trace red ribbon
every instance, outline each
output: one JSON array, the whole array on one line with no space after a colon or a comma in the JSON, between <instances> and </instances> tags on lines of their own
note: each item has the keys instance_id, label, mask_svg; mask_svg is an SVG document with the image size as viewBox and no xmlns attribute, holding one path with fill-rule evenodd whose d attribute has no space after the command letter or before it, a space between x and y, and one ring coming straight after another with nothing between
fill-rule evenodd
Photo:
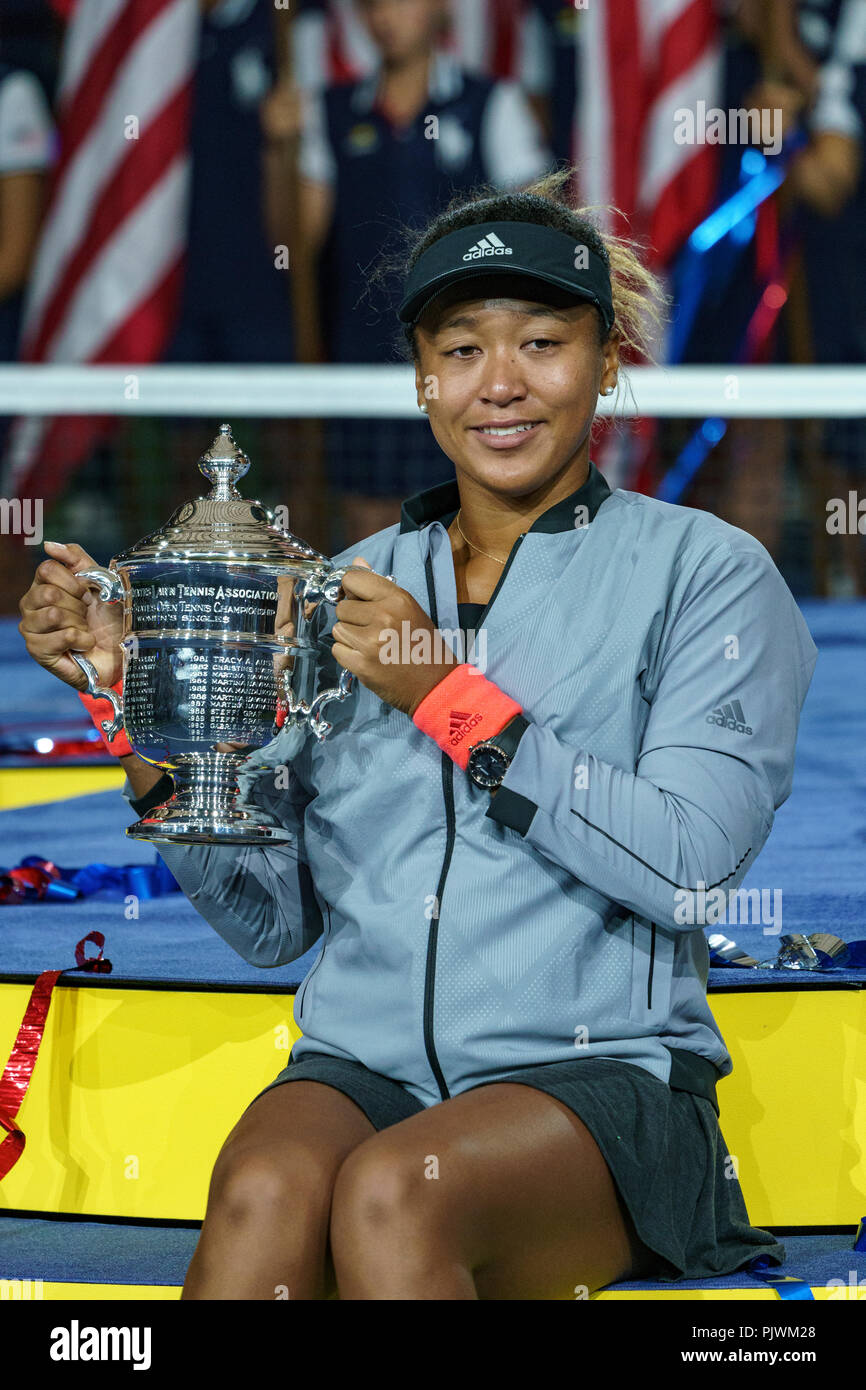
<instances>
[{"instance_id":1,"label":"red ribbon","mask_svg":"<svg viewBox=\"0 0 866 1390\"><path fill-rule=\"evenodd\" d=\"M12 902L44 898L51 881L59 880L61 876L59 871L52 861L44 861L44 867L30 866L17 867L0 874L0 903L8 901Z\"/></svg>"},{"instance_id":2,"label":"red ribbon","mask_svg":"<svg viewBox=\"0 0 866 1390\"><path fill-rule=\"evenodd\" d=\"M72 970L78 969L94 973L109 973L112 969L111 961L103 958L104 935L96 930L85 936L75 947L76 966L60 970L43 971L36 980L8 1061L0 1082L0 1126L8 1132L0 1144L0 1181L14 1167L24 1150L26 1139L15 1118L27 1092L41 1044L54 987L59 977ZM97 957L85 956L85 946L90 940L100 948Z\"/></svg>"}]
</instances>

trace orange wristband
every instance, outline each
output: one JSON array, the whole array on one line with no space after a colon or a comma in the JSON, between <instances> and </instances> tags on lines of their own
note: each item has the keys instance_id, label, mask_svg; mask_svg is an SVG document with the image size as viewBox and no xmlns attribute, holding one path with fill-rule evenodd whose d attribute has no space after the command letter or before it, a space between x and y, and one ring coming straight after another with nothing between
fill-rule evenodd
<instances>
[{"instance_id":1,"label":"orange wristband","mask_svg":"<svg viewBox=\"0 0 866 1390\"><path fill-rule=\"evenodd\" d=\"M471 746L500 732L515 715L522 713L522 707L469 663L462 663L456 667L427 694L415 710L412 722L422 731L428 735L465 771Z\"/></svg>"},{"instance_id":2,"label":"orange wristband","mask_svg":"<svg viewBox=\"0 0 866 1390\"><path fill-rule=\"evenodd\" d=\"M113 719L113 710L109 701L103 697L95 697L86 692L80 691L79 696L93 721L107 750L115 756L119 757L131 754L133 750L126 735L125 731L122 727L110 742L101 726L103 720L107 721ZM111 688L118 696L122 696L122 678Z\"/></svg>"}]
</instances>

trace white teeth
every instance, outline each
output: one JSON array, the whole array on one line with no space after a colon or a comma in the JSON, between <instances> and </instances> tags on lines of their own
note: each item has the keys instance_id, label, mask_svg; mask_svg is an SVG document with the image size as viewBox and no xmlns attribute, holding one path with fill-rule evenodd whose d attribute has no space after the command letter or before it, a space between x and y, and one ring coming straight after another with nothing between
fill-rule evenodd
<instances>
[{"instance_id":1,"label":"white teeth","mask_svg":"<svg viewBox=\"0 0 866 1390\"><path fill-rule=\"evenodd\" d=\"M534 427L534 423L530 423L506 428L486 427L482 428L481 432L496 436L507 436L526 431Z\"/></svg>"}]
</instances>

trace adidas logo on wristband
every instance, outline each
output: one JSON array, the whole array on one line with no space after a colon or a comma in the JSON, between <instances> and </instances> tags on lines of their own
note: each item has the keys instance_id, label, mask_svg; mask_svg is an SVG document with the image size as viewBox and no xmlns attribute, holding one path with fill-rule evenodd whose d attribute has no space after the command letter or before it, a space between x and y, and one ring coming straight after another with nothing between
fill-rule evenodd
<instances>
[{"instance_id":1,"label":"adidas logo on wristband","mask_svg":"<svg viewBox=\"0 0 866 1390\"><path fill-rule=\"evenodd\" d=\"M450 741L453 746L459 743L481 720L483 716L480 712L471 713L455 710L451 710L449 718L449 731L452 736Z\"/></svg>"}]
</instances>

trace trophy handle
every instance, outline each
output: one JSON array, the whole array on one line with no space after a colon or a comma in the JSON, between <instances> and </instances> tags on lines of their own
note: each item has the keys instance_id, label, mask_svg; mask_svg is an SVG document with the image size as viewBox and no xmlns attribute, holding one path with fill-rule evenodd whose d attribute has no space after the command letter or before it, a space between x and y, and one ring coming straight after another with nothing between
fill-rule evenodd
<instances>
[{"instance_id":1,"label":"trophy handle","mask_svg":"<svg viewBox=\"0 0 866 1390\"><path fill-rule=\"evenodd\" d=\"M306 714L306 722L317 740L321 742L332 729L333 725L321 716L324 706L332 701L343 701L352 691L353 673L341 667L338 685L322 692L313 699ZM344 574L353 566L347 566L325 572L320 571L308 580L304 595L305 601L336 603ZM394 575L383 576L394 583Z\"/></svg>"},{"instance_id":2,"label":"trophy handle","mask_svg":"<svg viewBox=\"0 0 866 1390\"><path fill-rule=\"evenodd\" d=\"M113 738L123 727L123 713L121 700L113 689L100 687L98 675L95 668L88 658L82 654L73 650L68 653L85 674L88 682L86 693L96 698L105 698L111 703L114 719L101 721L101 726L108 739ZM115 572L101 567L95 568L77 573L76 577L98 587L101 600L111 603L123 601L124 591L121 581Z\"/></svg>"}]
</instances>

